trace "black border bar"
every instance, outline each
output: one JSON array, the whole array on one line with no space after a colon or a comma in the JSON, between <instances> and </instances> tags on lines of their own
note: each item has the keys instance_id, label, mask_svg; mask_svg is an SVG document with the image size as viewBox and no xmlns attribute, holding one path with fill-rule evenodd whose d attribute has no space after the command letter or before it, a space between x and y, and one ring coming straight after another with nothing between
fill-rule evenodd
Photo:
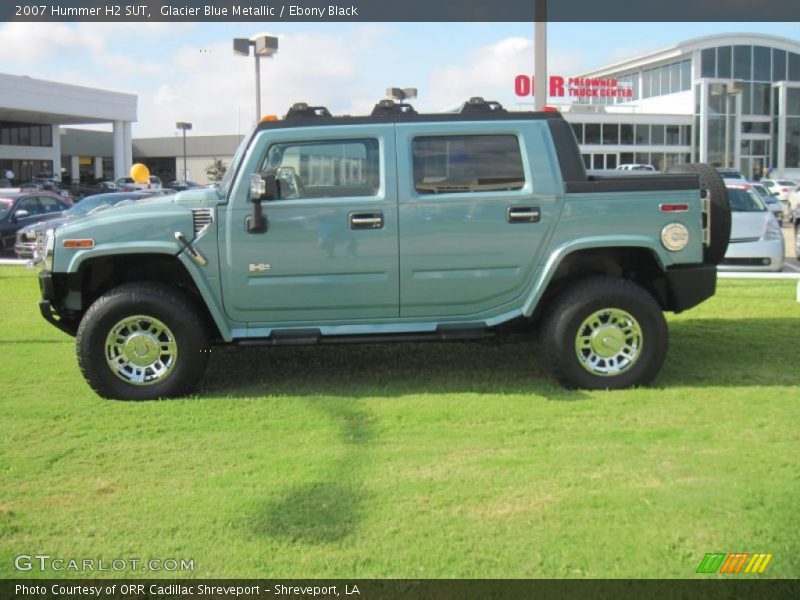
<instances>
[{"instance_id":1,"label":"black border bar","mask_svg":"<svg viewBox=\"0 0 800 600\"><path fill-rule=\"evenodd\" d=\"M635 2L631 0L299 0L116 0L4 0L0 5L0 21L80 21L84 22L201 21L274 22L531 22L535 20L535 5L546 5L546 21L557 22L800 22L800 2L793 0L681 0Z\"/></svg>"},{"instance_id":2,"label":"black border bar","mask_svg":"<svg viewBox=\"0 0 800 600\"><path fill-rule=\"evenodd\" d=\"M356 579L348 580L306 580L250 579L246 580L190 579L179 580L65 579L0 580L0 596L5 600L182 600L195 599L218 600L261 600L268 598L331 600L519 600L532 598L640 600L644 598L699 600L757 600L762 598L776 600L800 598L800 581L733 576L727 579L639 580L445 580Z\"/></svg>"}]
</instances>

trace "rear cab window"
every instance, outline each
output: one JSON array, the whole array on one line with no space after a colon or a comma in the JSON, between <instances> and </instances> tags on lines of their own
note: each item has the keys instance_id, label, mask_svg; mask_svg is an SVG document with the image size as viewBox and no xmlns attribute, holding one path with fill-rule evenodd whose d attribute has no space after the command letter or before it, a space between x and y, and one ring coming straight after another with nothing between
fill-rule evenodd
<instances>
[{"instance_id":1,"label":"rear cab window","mask_svg":"<svg viewBox=\"0 0 800 600\"><path fill-rule=\"evenodd\" d=\"M414 189L420 194L463 193L479 193L520 190L525 186L525 177L519 141L516 135L438 135L434 136L418 136L413 139L412 150Z\"/></svg>"}]
</instances>

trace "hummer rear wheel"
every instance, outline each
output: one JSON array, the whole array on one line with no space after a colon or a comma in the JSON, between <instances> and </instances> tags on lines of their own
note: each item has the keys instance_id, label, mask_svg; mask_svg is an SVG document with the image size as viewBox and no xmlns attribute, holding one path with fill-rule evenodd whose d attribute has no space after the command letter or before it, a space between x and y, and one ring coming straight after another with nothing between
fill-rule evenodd
<instances>
[{"instance_id":1,"label":"hummer rear wheel","mask_svg":"<svg viewBox=\"0 0 800 600\"><path fill-rule=\"evenodd\" d=\"M99 298L84 315L77 333L77 351L79 365L89 385L102 397L125 400L142 400L176 396L188 393L202 376L208 360L208 332L203 315L188 297L163 284L147 282L125 284L112 290Z\"/></svg>"},{"instance_id":2,"label":"hummer rear wheel","mask_svg":"<svg viewBox=\"0 0 800 600\"><path fill-rule=\"evenodd\" d=\"M570 388L599 389L619 389L647 384L657 375L666 355L668 336L667 326L660 306L648 292L630 280L599 276L594 276L569 284L550 301L543 317L542 350L548 369L559 382Z\"/></svg>"}]
</instances>

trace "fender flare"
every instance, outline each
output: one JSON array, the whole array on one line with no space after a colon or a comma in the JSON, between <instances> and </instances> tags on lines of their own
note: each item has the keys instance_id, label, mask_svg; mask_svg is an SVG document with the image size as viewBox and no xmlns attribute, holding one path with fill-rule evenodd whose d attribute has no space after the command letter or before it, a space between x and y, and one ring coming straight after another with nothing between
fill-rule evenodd
<instances>
[{"instance_id":1,"label":"fender flare","mask_svg":"<svg viewBox=\"0 0 800 600\"><path fill-rule=\"evenodd\" d=\"M82 265L88 260L105 256L141 254L160 254L175 257L184 268L195 285L224 342L231 342L233 337L230 325L207 278L200 269L187 255L184 248L175 243L163 242L132 243L127 242L123 244L107 244L94 248L77 252L70 260L68 264L67 273L78 273Z\"/></svg>"},{"instance_id":2,"label":"fender flare","mask_svg":"<svg viewBox=\"0 0 800 600\"><path fill-rule=\"evenodd\" d=\"M531 287L531 291L522 308L522 314L527 317L531 316L548 287L556 271L566 257L575 252L585 250L611 248L634 248L643 249L651 252L660 268L665 271L672 263L665 250L657 245L651 237L634 235L626 236L608 236L577 238L555 248L548 256L547 260L540 267L534 276Z\"/></svg>"}]
</instances>

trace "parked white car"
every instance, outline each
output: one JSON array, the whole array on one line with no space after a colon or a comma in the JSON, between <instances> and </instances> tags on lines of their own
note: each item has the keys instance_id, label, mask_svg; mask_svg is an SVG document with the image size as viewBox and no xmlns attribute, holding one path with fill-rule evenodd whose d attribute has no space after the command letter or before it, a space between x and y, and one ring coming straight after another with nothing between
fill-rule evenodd
<instances>
[{"instance_id":1,"label":"parked white car","mask_svg":"<svg viewBox=\"0 0 800 600\"><path fill-rule=\"evenodd\" d=\"M616 170L629 171L646 171L655 172L656 168L652 165L646 164L622 164L618 166L617 165Z\"/></svg>"},{"instance_id":2,"label":"parked white car","mask_svg":"<svg viewBox=\"0 0 800 600\"><path fill-rule=\"evenodd\" d=\"M766 187L772 195L776 196L781 201L787 201L791 193L797 190L798 186L798 182L788 179L761 179L760 183Z\"/></svg>"},{"instance_id":3,"label":"parked white car","mask_svg":"<svg viewBox=\"0 0 800 600\"><path fill-rule=\"evenodd\" d=\"M148 183L137 183L130 177L122 177L117 179L115 183L119 191L124 191L126 192L140 190L162 190L162 182L159 177L150 175Z\"/></svg>"},{"instance_id":4,"label":"parked white car","mask_svg":"<svg viewBox=\"0 0 800 600\"><path fill-rule=\"evenodd\" d=\"M729 168L724 168L718 167L717 170L722 178L727 181L731 180L738 183L742 183L747 182L747 178L739 171L735 169Z\"/></svg>"},{"instance_id":5,"label":"parked white car","mask_svg":"<svg viewBox=\"0 0 800 600\"><path fill-rule=\"evenodd\" d=\"M724 258L718 269L723 270L748 271L781 271L784 265L785 256L784 238L779 224L760 197L749 184L729 184L727 186L732 214L732 223L730 243Z\"/></svg>"},{"instance_id":6,"label":"parked white car","mask_svg":"<svg viewBox=\"0 0 800 600\"><path fill-rule=\"evenodd\" d=\"M800 185L799 185L794 191L790 193L787 201L788 207L788 219L790 223L796 222L796 215L799 210L800 212Z\"/></svg>"}]
</instances>

